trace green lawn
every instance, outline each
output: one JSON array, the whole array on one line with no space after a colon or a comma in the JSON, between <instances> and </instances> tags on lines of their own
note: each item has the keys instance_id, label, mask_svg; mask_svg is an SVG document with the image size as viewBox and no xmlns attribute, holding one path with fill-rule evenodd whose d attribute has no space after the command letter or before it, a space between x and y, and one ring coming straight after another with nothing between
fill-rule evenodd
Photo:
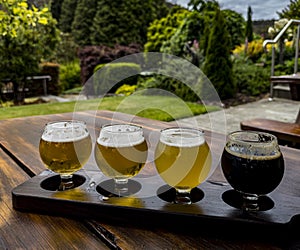
<instances>
[{"instance_id":1,"label":"green lawn","mask_svg":"<svg viewBox=\"0 0 300 250\"><path fill-rule=\"evenodd\" d=\"M218 109L219 108L211 106L207 107L196 103L184 102L178 98L162 96L153 96L131 95L133 96L123 97L118 96L87 100L83 101L61 102L28 105L7 107L0 108L0 119L4 119L29 116L38 115L42 115L60 113L89 110L108 110L122 112L126 113L163 121L170 121L204 113Z\"/></svg>"}]
</instances>

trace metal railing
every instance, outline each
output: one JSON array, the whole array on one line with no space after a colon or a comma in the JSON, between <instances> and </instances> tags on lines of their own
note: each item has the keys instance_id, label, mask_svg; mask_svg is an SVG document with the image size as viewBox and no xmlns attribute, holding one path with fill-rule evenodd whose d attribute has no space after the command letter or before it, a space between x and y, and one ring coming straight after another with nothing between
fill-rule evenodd
<instances>
[{"instance_id":1,"label":"metal railing","mask_svg":"<svg viewBox=\"0 0 300 250\"><path fill-rule=\"evenodd\" d=\"M295 56L294 73L295 75L298 71L298 65L299 49L299 45L300 27L300 20L292 19L288 21L288 22L277 35L273 40L265 40L263 43L263 48L266 49L267 44L276 44L285 33L292 24L298 24L297 31L297 36L295 40L296 41ZM272 48L272 57L271 72L271 76L274 76L275 58L275 46L273 45Z\"/></svg>"}]
</instances>

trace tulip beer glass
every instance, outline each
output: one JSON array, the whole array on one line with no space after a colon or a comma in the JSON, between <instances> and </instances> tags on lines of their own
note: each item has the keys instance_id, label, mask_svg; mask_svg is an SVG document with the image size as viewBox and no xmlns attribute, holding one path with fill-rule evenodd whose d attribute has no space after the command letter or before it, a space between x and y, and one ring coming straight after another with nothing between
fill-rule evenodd
<instances>
[{"instance_id":1,"label":"tulip beer glass","mask_svg":"<svg viewBox=\"0 0 300 250\"><path fill-rule=\"evenodd\" d=\"M81 121L69 120L71 121L58 121L47 123L44 129L40 140L39 147L40 156L47 168L59 174L61 178L61 183L57 190L65 190L75 187L72 179L73 173L81 169L88 160L92 149L92 144L90 135L85 123Z\"/></svg>"},{"instance_id":2,"label":"tulip beer glass","mask_svg":"<svg viewBox=\"0 0 300 250\"><path fill-rule=\"evenodd\" d=\"M128 194L128 180L138 174L145 164L147 157L148 146L144 137L142 127L130 124L112 124L110 125L105 125L101 128L99 136L97 139L95 150L95 160L100 170L108 177L114 179L116 194L120 196Z\"/></svg>"},{"instance_id":3,"label":"tulip beer glass","mask_svg":"<svg viewBox=\"0 0 300 250\"><path fill-rule=\"evenodd\" d=\"M241 194L242 200L241 204L241 209L248 211L255 211L259 210L258 200L260 196L265 195L273 191L280 183L283 177L284 171L284 160L275 136L268 133L251 131L236 131L229 134L221 159L222 170L225 177L234 190Z\"/></svg>"},{"instance_id":4,"label":"tulip beer glass","mask_svg":"<svg viewBox=\"0 0 300 250\"><path fill-rule=\"evenodd\" d=\"M176 194L174 203L185 204L190 204L192 203L190 195L191 190L207 179L211 168L212 160L210 149L204 137L204 132L196 129L175 127L176 128L168 128L161 131L159 142L155 151L155 163L157 171L165 182L176 190Z\"/></svg>"}]
</instances>

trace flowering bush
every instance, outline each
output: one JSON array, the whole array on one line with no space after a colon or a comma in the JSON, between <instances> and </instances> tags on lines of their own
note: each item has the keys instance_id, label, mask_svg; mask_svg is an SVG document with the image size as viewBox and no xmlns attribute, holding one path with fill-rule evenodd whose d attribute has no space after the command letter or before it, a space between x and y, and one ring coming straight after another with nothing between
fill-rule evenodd
<instances>
[{"instance_id":1,"label":"flowering bush","mask_svg":"<svg viewBox=\"0 0 300 250\"><path fill-rule=\"evenodd\" d=\"M263 54L264 53L263 44L263 40L261 39L258 40L253 40L253 41L248 43L247 50L247 52L245 48L245 44L243 44L239 46L237 46L233 52L234 55L243 55L243 54L253 61L257 61Z\"/></svg>"},{"instance_id":2,"label":"flowering bush","mask_svg":"<svg viewBox=\"0 0 300 250\"><path fill-rule=\"evenodd\" d=\"M135 92L135 91L137 87L137 85L133 85L131 86L127 84L125 84L123 85L117 89L115 93L119 95L123 95L128 96Z\"/></svg>"}]
</instances>

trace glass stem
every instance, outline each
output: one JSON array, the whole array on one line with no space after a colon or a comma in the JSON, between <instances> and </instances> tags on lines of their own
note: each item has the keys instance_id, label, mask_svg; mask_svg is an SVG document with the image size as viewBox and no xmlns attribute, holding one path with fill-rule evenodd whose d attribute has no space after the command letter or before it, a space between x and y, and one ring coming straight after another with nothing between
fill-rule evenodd
<instances>
[{"instance_id":1,"label":"glass stem","mask_svg":"<svg viewBox=\"0 0 300 250\"><path fill-rule=\"evenodd\" d=\"M72 177L73 179L73 175L61 175L60 178L61 176L61 181L60 185L58 189L58 191L63 191L69 189L74 188L74 183Z\"/></svg>"},{"instance_id":2,"label":"glass stem","mask_svg":"<svg viewBox=\"0 0 300 250\"><path fill-rule=\"evenodd\" d=\"M243 202L242 207L244 211L257 211L259 210L258 197L260 196L253 194L243 194Z\"/></svg>"},{"instance_id":3,"label":"glass stem","mask_svg":"<svg viewBox=\"0 0 300 250\"><path fill-rule=\"evenodd\" d=\"M190 204L192 203L190 194L191 190L192 189L176 189L176 194L175 201L173 201L177 204Z\"/></svg>"},{"instance_id":4,"label":"glass stem","mask_svg":"<svg viewBox=\"0 0 300 250\"><path fill-rule=\"evenodd\" d=\"M128 193L128 179L115 179L115 194L120 197L122 196L126 196Z\"/></svg>"}]
</instances>

